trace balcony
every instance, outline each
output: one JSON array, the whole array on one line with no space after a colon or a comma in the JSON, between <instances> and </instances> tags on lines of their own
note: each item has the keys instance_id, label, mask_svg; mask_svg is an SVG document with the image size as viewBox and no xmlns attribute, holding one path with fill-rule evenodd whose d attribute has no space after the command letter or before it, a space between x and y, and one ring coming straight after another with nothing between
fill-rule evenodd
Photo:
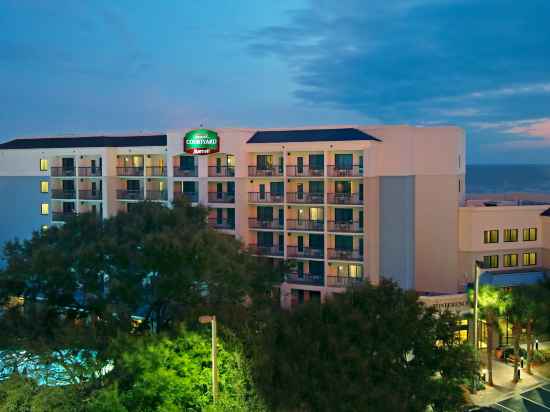
<instances>
[{"instance_id":1,"label":"balcony","mask_svg":"<svg viewBox=\"0 0 550 412\"><path fill-rule=\"evenodd\" d=\"M303 166L289 165L286 169L287 173L287 177L324 177L324 171L323 167Z\"/></svg>"},{"instance_id":2,"label":"balcony","mask_svg":"<svg viewBox=\"0 0 550 412\"><path fill-rule=\"evenodd\" d=\"M65 222L72 218L76 216L76 212L52 212L52 222Z\"/></svg>"},{"instance_id":3,"label":"balcony","mask_svg":"<svg viewBox=\"0 0 550 412\"><path fill-rule=\"evenodd\" d=\"M50 173L52 177L74 177L75 175L75 168L55 167L51 167L51 169Z\"/></svg>"},{"instance_id":4,"label":"balcony","mask_svg":"<svg viewBox=\"0 0 550 412\"><path fill-rule=\"evenodd\" d=\"M249 245L251 253L256 255L271 256L276 256L280 257L284 256L284 252L283 249L276 245L274 246L264 246L252 244L250 245Z\"/></svg>"},{"instance_id":5,"label":"balcony","mask_svg":"<svg viewBox=\"0 0 550 412\"><path fill-rule=\"evenodd\" d=\"M362 194L358 193L328 193L327 198L327 203L331 204L356 205L363 205L363 198Z\"/></svg>"},{"instance_id":6,"label":"balcony","mask_svg":"<svg viewBox=\"0 0 550 412\"><path fill-rule=\"evenodd\" d=\"M97 190L79 190L79 199L82 200L100 200L102 199L102 195L101 191Z\"/></svg>"},{"instance_id":7,"label":"balcony","mask_svg":"<svg viewBox=\"0 0 550 412\"><path fill-rule=\"evenodd\" d=\"M264 220L253 218L249 218L249 228L254 229L264 229L279 230L283 230L284 228L284 222L283 222L279 220L272 219L274 220Z\"/></svg>"},{"instance_id":8,"label":"balcony","mask_svg":"<svg viewBox=\"0 0 550 412\"><path fill-rule=\"evenodd\" d=\"M196 192L174 192L173 197L175 202L176 201L184 199L188 202L194 203L198 202L198 193Z\"/></svg>"},{"instance_id":9,"label":"balcony","mask_svg":"<svg viewBox=\"0 0 550 412\"><path fill-rule=\"evenodd\" d=\"M276 177L283 176L283 166L262 167L260 168L256 166L248 166L248 175L251 177Z\"/></svg>"},{"instance_id":10,"label":"balcony","mask_svg":"<svg viewBox=\"0 0 550 412\"><path fill-rule=\"evenodd\" d=\"M211 177L234 177L235 175L235 166L209 166L208 169L208 176Z\"/></svg>"},{"instance_id":11,"label":"balcony","mask_svg":"<svg viewBox=\"0 0 550 412\"><path fill-rule=\"evenodd\" d=\"M100 167L79 167L78 169L78 173L79 177L101 177L102 175L102 168Z\"/></svg>"},{"instance_id":12,"label":"balcony","mask_svg":"<svg viewBox=\"0 0 550 412\"><path fill-rule=\"evenodd\" d=\"M324 194L315 192L311 193L301 192L287 192L287 203L310 204L320 204L324 203Z\"/></svg>"},{"instance_id":13,"label":"balcony","mask_svg":"<svg viewBox=\"0 0 550 412\"><path fill-rule=\"evenodd\" d=\"M362 222L344 221L328 221L328 231L331 232L354 233L364 233L364 228Z\"/></svg>"},{"instance_id":14,"label":"balcony","mask_svg":"<svg viewBox=\"0 0 550 412\"><path fill-rule=\"evenodd\" d=\"M331 249L328 249L328 258L333 260L352 261L363 261L363 255L362 251L358 250Z\"/></svg>"},{"instance_id":15,"label":"balcony","mask_svg":"<svg viewBox=\"0 0 550 412\"><path fill-rule=\"evenodd\" d=\"M167 191L151 190L147 190L146 193L146 199L150 201L166 201L168 200L167 195Z\"/></svg>"},{"instance_id":16,"label":"balcony","mask_svg":"<svg viewBox=\"0 0 550 412\"><path fill-rule=\"evenodd\" d=\"M249 199L249 203L283 203L284 199L283 193L258 192L249 192L248 195Z\"/></svg>"},{"instance_id":17,"label":"balcony","mask_svg":"<svg viewBox=\"0 0 550 412\"><path fill-rule=\"evenodd\" d=\"M144 174L144 168L142 167L117 167L117 176L133 176L131 177L138 176L143 176Z\"/></svg>"},{"instance_id":18,"label":"balcony","mask_svg":"<svg viewBox=\"0 0 550 412\"><path fill-rule=\"evenodd\" d=\"M52 189L51 194L51 198L54 199L76 199L76 194L75 190Z\"/></svg>"},{"instance_id":19,"label":"balcony","mask_svg":"<svg viewBox=\"0 0 550 412\"><path fill-rule=\"evenodd\" d=\"M306 247L299 248L298 246L287 246L287 257L294 258L306 258L319 259L323 259L324 253L324 249L318 249Z\"/></svg>"},{"instance_id":20,"label":"balcony","mask_svg":"<svg viewBox=\"0 0 550 412\"><path fill-rule=\"evenodd\" d=\"M143 190L117 190L117 199L122 200L136 200L140 201L144 200L144 195Z\"/></svg>"},{"instance_id":21,"label":"balcony","mask_svg":"<svg viewBox=\"0 0 550 412\"><path fill-rule=\"evenodd\" d=\"M146 174L147 176L158 177L162 177L167 176L167 168L164 166L148 166L150 167L146 167Z\"/></svg>"},{"instance_id":22,"label":"balcony","mask_svg":"<svg viewBox=\"0 0 550 412\"><path fill-rule=\"evenodd\" d=\"M287 221L287 230L310 231L324 231L324 221L318 220L301 220L291 219Z\"/></svg>"},{"instance_id":23,"label":"balcony","mask_svg":"<svg viewBox=\"0 0 550 412\"><path fill-rule=\"evenodd\" d=\"M220 220L216 218L209 218L208 221L208 226L215 229L224 230L234 230L235 228L235 222L232 220L224 219Z\"/></svg>"},{"instance_id":24,"label":"balcony","mask_svg":"<svg viewBox=\"0 0 550 412\"><path fill-rule=\"evenodd\" d=\"M363 166L359 165L347 166L342 166L328 165L327 168L327 173L329 177L363 177Z\"/></svg>"},{"instance_id":25,"label":"balcony","mask_svg":"<svg viewBox=\"0 0 550 412\"><path fill-rule=\"evenodd\" d=\"M196 164L194 167L186 168L182 168L175 166L173 169L173 173L174 177L197 177L198 175L198 169Z\"/></svg>"},{"instance_id":26,"label":"balcony","mask_svg":"<svg viewBox=\"0 0 550 412\"><path fill-rule=\"evenodd\" d=\"M208 199L209 203L234 203L235 201L235 193L231 192L209 192L208 195Z\"/></svg>"},{"instance_id":27,"label":"balcony","mask_svg":"<svg viewBox=\"0 0 550 412\"><path fill-rule=\"evenodd\" d=\"M289 283L299 284L314 285L323 286L324 282L324 275L320 274L301 273L295 272L285 274L285 281Z\"/></svg>"},{"instance_id":28,"label":"balcony","mask_svg":"<svg viewBox=\"0 0 550 412\"><path fill-rule=\"evenodd\" d=\"M364 280L363 277L336 276L332 276L328 275L327 278L327 286L341 287L345 287L356 286L362 284Z\"/></svg>"}]
</instances>

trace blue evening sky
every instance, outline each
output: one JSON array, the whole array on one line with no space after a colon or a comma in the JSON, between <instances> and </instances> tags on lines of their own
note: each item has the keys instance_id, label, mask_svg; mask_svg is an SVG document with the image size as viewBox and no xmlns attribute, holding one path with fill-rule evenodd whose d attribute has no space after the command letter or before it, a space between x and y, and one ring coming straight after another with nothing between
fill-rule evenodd
<instances>
[{"instance_id":1,"label":"blue evening sky","mask_svg":"<svg viewBox=\"0 0 550 412\"><path fill-rule=\"evenodd\" d=\"M174 0L152 1L124 0L0 0L0 141L20 136L107 132L156 131L197 126L202 123L211 127L283 127L330 124L453 124L467 129L469 163L550 163L550 0L471 0Z\"/></svg>"}]
</instances>

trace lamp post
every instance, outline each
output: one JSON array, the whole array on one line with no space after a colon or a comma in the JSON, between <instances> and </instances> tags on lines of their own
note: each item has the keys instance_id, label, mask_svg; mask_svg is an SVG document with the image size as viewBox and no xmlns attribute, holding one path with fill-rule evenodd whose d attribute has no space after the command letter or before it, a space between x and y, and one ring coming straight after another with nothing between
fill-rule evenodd
<instances>
[{"instance_id":1,"label":"lamp post","mask_svg":"<svg viewBox=\"0 0 550 412\"><path fill-rule=\"evenodd\" d=\"M212 344L211 348L212 368L212 384L213 400L215 404L218 399L218 382L217 359L217 329L216 316L214 315L199 316L199 322L202 324L206 324L210 323L212 327Z\"/></svg>"}]
</instances>

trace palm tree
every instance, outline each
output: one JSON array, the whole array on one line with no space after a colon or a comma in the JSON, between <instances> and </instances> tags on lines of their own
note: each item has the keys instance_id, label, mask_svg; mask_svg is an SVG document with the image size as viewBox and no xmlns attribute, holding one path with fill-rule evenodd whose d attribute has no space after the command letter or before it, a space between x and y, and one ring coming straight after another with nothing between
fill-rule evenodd
<instances>
[{"instance_id":1,"label":"palm tree","mask_svg":"<svg viewBox=\"0 0 550 412\"><path fill-rule=\"evenodd\" d=\"M505 296L507 305L506 304L505 313L509 321L512 325L514 363L513 382L517 383L519 379L518 374L520 351L520 340L522 330L529 324L532 319L533 307L533 301L530 295L531 293L530 286L516 286Z\"/></svg>"}]
</instances>

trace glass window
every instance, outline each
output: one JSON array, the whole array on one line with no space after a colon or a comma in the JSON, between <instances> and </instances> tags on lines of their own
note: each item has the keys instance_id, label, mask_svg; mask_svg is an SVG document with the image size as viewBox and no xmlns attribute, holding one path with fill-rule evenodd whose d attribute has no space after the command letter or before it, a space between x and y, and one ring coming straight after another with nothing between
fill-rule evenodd
<instances>
[{"instance_id":1,"label":"glass window","mask_svg":"<svg viewBox=\"0 0 550 412\"><path fill-rule=\"evenodd\" d=\"M322 154L312 154L310 155L309 156L309 165L310 169L317 170L323 170L324 166L324 155Z\"/></svg>"},{"instance_id":2,"label":"glass window","mask_svg":"<svg viewBox=\"0 0 550 412\"><path fill-rule=\"evenodd\" d=\"M536 241L537 239L537 228L524 228L523 231L523 240L526 241Z\"/></svg>"},{"instance_id":3,"label":"glass window","mask_svg":"<svg viewBox=\"0 0 550 412\"><path fill-rule=\"evenodd\" d=\"M504 229L504 242L517 242L518 240L518 229Z\"/></svg>"},{"instance_id":4,"label":"glass window","mask_svg":"<svg viewBox=\"0 0 550 412\"><path fill-rule=\"evenodd\" d=\"M350 251L353 250L353 238L352 236L348 236L336 235L335 238L335 249L340 250Z\"/></svg>"},{"instance_id":5,"label":"glass window","mask_svg":"<svg viewBox=\"0 0 550 412\"><path fill-rule=\"evenodd\" d=\"M351 154L335 154L335 165L336 169L344 169L348 170L352 169L353 165L353 155Z\"/></svg>"},{"instance_id":6,"label":"glass window","mask_svg":"<svg viewBox=\"0 0 550 412\"><path fill-rule=\"evenodd\" d=\"M518 266L518 254L505 254L504 256L504 260L503 265L506 267L514 267Z\"/></svg>"},{"instance_id":7,"label":"glass window","mask_svg":"<svg viewBox=\"0 0 550 412\"><path fill-rule=\"evenodd\" d=\"M309 212L310 220L315 221L322 221L323 219L323 209L321 208L315 208L313 207L309 209Z\"/></svg>"},{"instance_id":8,"label":"glass window","mask_svg":"<svg viewBox=\"0 0 550 412\"><path fill-rule=\"evenodd\" d=\"M47 171L48 169L48 160L46 159L40 159L40 171Z\"/></svg>"},{"instance_id":9,"label":"glass window","mask_svg":"<svg viewBox=\"0 0 550 412\"><path fill-rule=\"evenodd\" d=\"M523 265L526 266L532 266L536 265L537 261L537 254L534 252L525 252L527 253L523 253Z\"/></svg>"},{"instance_id":10,"label":"glass window","mask_svg":"<svg viewBox=\"0 0 550 412\"><path fill-rule=\"evenodd\" d=\"M180 164L179 166L180 170L187 171L193 171L195 168L195 160L193 156L180 156Z\"/></svg>"},{"instance_id":11,"label":"glass window","mask_svg":"<svg viewBox=\"0 0 550 412\"><path fill-rule=\"evenodd\" d=\"M349 267L349 276L355 278L363 278L362 267L361 265L354 264L350 264Z\"/></svg>"},{"instance_id":12,"label":"glass window","mask_svg":"<svg viewBox=\"0 0 550 412\"><path fill-rule=\"evenodd\" d=\"M47 203L42 203L41 206L41 214L44 215L48 215L49 213L49 204Z\"/></svg>"},{"instance_id":13,"label":"glass window","mask_svg":"<svg viewBox=\"0 0 550 412\"><path fill-rule=\"evenodd\" d=\"M353 220L353 209L349 208L346 209L342 208L335 208L335 221L341 223L351 223Z\"/></svg>"},{"instance_id":14,"label":"glass window","mask_svg":"<svg viewBox=\"0 0 550 412\"><path fill-rule=\"evenodd\" d=\"M484 242L485 244L492 243L498 243L499 239L499 231L497 230L487 230L485 231L484 232Z\"/></svg>"},{"instance_id":15,"label":"glass window","mask_svg":"<svg viewBox=\"0 0 550 412\"><path fill-rule=\"evenodd\" d=\"M489 256L485 256L483 257L484 267L487 268L498 268L499 266L499 256L497 255L491 255Z\"/></svg>"},{"instance_id":16,"label":"glass window","mask_svg":"<svg viewBox=\"0 0 550 412\"><path fill-rule=\"evenodd\" d=\"M273 166L272 157L271 155L257 155L257 169L260 170L268 170L272 169Z\"/></svg>"},{"instance_id":17,"label":"glass window","mask_svg":"<svg viewBox=\"0 0 550 412\"><path fill-rule=\"evenodd\" d=\"M48 193L49 189L49 182L47 181L41 181L40 184L40 189L41 193Z\"/></svg>"}]
</instances>

